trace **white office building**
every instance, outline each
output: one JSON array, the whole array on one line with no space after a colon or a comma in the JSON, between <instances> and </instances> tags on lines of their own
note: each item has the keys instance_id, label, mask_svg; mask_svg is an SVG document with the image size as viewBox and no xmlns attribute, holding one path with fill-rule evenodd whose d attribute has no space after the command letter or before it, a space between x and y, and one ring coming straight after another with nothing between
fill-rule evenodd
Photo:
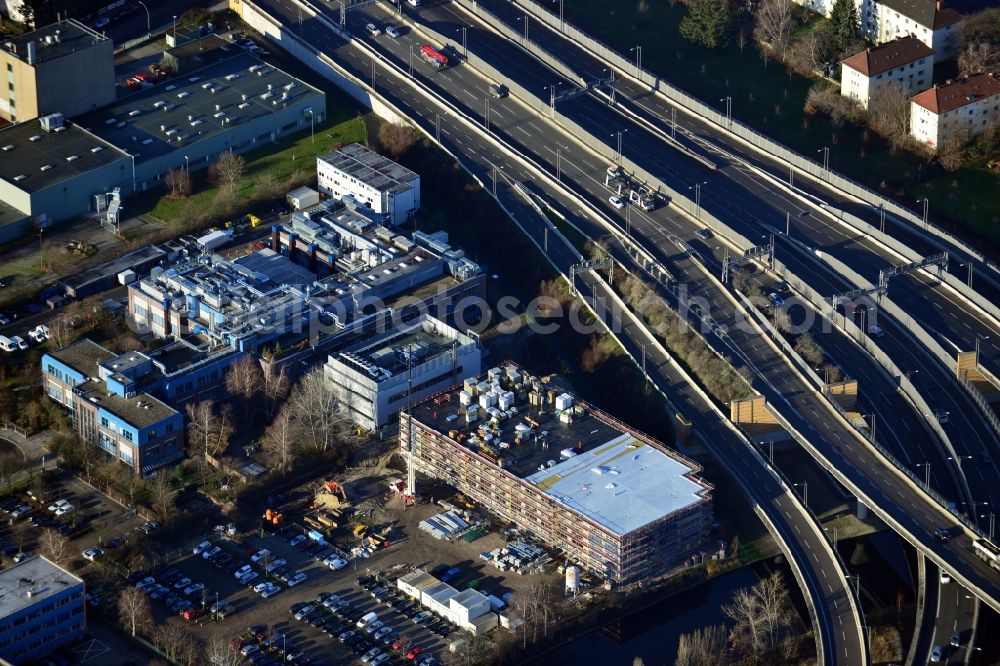
<instances>
[{"instance_id":1,"label":"white office building","mask_svg":"<svg viewBox=\"0 0 1000 666\"><path fill-rule=\"evenodd\" d=\"M369 209L377 215L385 216L388 224L396 225L404 223L420 207L420 177L414 172L359 144L355 143L344 146L325 156L317 156L317 169L318 189L329 197L340 200L346 198Z\"/></svg>"},{"instance_id":2,"label":"white office building","mask_svg":"<svg viewBox=\"0 0 1000 666\"><path fill-rule=\"evenodd\" d=\"M349 411L355 423L370 430L379 430L396 419L402 409L480 372L482 351L477 340L428 315L422 315L414 321L397 326L391 331L366 340L355 348L329 356L324 368L325 377L333 386L338 399Z\"/></svg>"}]
</instances>

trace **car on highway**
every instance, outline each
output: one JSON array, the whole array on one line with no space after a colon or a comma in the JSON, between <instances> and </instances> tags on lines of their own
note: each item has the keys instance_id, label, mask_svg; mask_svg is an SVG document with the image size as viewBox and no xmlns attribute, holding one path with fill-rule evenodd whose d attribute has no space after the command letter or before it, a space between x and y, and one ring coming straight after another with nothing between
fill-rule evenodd
<instances>
[{"instance_id":1,"label":"car on highway","mask_svg":"<svg viewBox=\"0 0 1000 666\"><path fill-rule=\"evenodd\" d=\"M938 645L934 645L931 652L930 659L931 663L936 663L941 661L943 655L943 651L942 647Z\"/></svg>"},{"instance_id":2,"label":"car on highway","mask_svg":"<svg viewBox=\"0 0 1000 666\"><path fill-rule=\"evenodd\" d=\"M710 230L706 228L702 228L695 231L696 237L702 240L708 240L712 238L713 234Z\"/></svg>"},{"instance_id":3,"label":"car on highway","mask_svg":"<svg viewBox=\"0 0 1000 666\"><path fill-rule=\"evenodd\" d=\"M381 35L381 30L373 23L368 23L365 27L366 32L371 36L375 37Z\"/></svg>"},{"instance_id":4,"label":"car on highway","mask_svg":"<svg viewBox=\"0 0 1000 666\"><path fill-rule=\"evenodd\" d=\"M508 95L509 91L507 87L501 84L491 84L489 87L489 92L492 97L498 99L504 98Z\"/></svg>"},{"instance_id":5,"label":"car on highway","mask_svg":"<svg viewBox=\"0 0 1000 666\"><path fill-rule=\"evenodd\" d=\"M943 542L947 541L952 537L948 528L940 527L935 530L935 535L937 539Z\"/></svg>"},{"instance_id":6,"label":"car on highway","mask_svg":"<svg viewBox=\"0 0 1000 666\"><path fill-rule=\"evenodd\" d=\"M400 32L395 26L389 25L385 29L385 33L390 37L397 39L400 37Z\"/></svg>"},{"instance_id":7,"label":"car on highway","mask_svg":"<svg viewBox=\"0 0 1000 666\"><path fill-rule=\"evenodd\" d=\"M94 561L105 553L104 549L96 547L86 549L82 552L82 556L89 561Z\"/></svg>"},{"instance_id":8,"label":"car on highway","mask_svg":"<svg viewBox=\"0 0 1000 666\"><path fill-rule=\"evenodd\" d=\"M608 198L608 202L615 208L619 210L625 208L625 203L622 199L615 195L613 195Z\"/></svg>"},{"instance_id":9,"label":"car on highway","mask_svg":"<svg viewBox=\"0 0 1000 666\"><path fill-rule=\"evenodd\" d=\"M950 645L953 647L960 647L960 632L956 631L951 634Z\"/></svg>"}]
</instances>

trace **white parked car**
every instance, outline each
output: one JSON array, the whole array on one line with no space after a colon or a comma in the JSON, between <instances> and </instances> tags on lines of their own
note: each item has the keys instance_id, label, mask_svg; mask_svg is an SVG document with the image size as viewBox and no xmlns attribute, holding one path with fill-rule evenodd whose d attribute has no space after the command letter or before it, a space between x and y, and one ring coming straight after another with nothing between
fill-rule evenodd
<instances>
[{"instance_id":1,"label":"white parked car","mask_svg":"<svg viewBox=\"0 0 1000 666\"><path fill-rule=\"evenodd\" d=\"M105 553L104 549L96 547L86 549L82 552L82 556L89 561L93 561Z\"/></svg>"},{"instance_id":2,"label":"white parked car","mask_svg":"<svg viewBox=\"0 0 1000 666\"><path fill-rule=\"evenodd\" d=\"M286 560L282 558L277 559L272 561L265 567L265 572L270 573L286 564Z\"/></svg>"},{"instance_id":3,"label":"white parked car","mask_svg":"<svg viewBox=\"0 0 1000 666\"><path fill-rule=\"evenodd\" d=\"M177 581L174 585L174 589L183 589L192 584L192 579L185 577Z\"/></svg>"},{"instance_id":4,"label":"white parked car","mask_svg":"<svg viewBox=\"0 0 1000 666\"><path fill-rule=\"evenodd\" d=\"M336 571L343 568L347 566L347 562L345 560L338 558L334 558L328 565L330 569Z\"/></svg>"},{"instance_id":5,"label":"white parked car","mask_svg":"<svg viewBox=\"0 0 1000 666\"><path fill-rule=\"evenodd\" d=\"M252 566L248 564L241 567L234 572L234 578L238 579L252 571Z\"/></svg>"},{"instance_id":6,"label":"white parked car","mask_svg":"<svg viewBox=\"0 0 1000 666\"><path fill-rule=\"evenodd\" d=\"M55 516L62 516L72 512L75 510L75 507L71 504L67 502L67 503L62 506L55 511Z\"/></svg>"},{"instance_id":7,"label":"white parked car","mask_svg":"<svg viewBox=\"0 0 1000 666\"><path fill-rule=\"evenodd\" d=\"M247 572L237 579L242 584L247 585L255 580L259 577L258 573L254 571Z\"/></svg>"},{"instance_id":8,"label":"white parked car","mask_svg":"<svg viewBox=\"0 0 1000 666\"><path fill-rule=\"evenodd\" d=\"M199 544L193 548L193 554L198 555L211 547L211 543L208 541L204 541Z\"/></svg>"},{"instance_id":9,"label":"white parked car","mask_svg":"<svg viewBox=\"0 0 1000 666\"><path fill-rule=\"evenodd\" d=\"M251 562L257 563L266 558L272 553L267 549L261 549L251 556Z\"/></svg>"},{"instance_id":10,"label":"white parked car","mask_svg":"<svg viewBox=\"0 0 1000 666\"><path fill-rule=\"evenodd\" d=\"M609 203L615 208L620 210L625 207L625 202L617 196L613 195L608 198Z\"/></svg>"},{"instance_id":11,"label":"white parked car","mask_svg":"<svg viewBox=\"0 0 1000 666\"><path fill-rule=\"evenodd\" d=\"M304 572L299 572L292 577L287 581L288 587L293 587L306 580L307 576Z\"/></svg>"},{"instance_id":12,"label":"white parked car","mask_svg":"<svg viewBox=\"0 0 1000 666\"><path fill-rule=\"evenodd\" d=\"M60 499L49 506L48 510L52 512L57 512L61 508L65 506L70 505L69 501L64 499Z\"/></svg>"},{"instance_id":13,"label":"white parked car","mask_svg":"<svg viewBox=\"0 0 1000 666\"><path fill-rule=\"evenodd\" d=\"M281 586L273 583L269 583L267 588L261 592L261 596L266 599L273 596L281 591Z\"/></svg>"},{"instance_id":14,"label":"white parked car","mask_svg":"<svg viewBox=\"0 0 1000 666\"><path fill-rule=\"evenodd\" d=\"M203 559L210 559L215 556L222 552L222 547L216 546L208 550L202 551L201 555Z\"/></svg>"}]
</instances>

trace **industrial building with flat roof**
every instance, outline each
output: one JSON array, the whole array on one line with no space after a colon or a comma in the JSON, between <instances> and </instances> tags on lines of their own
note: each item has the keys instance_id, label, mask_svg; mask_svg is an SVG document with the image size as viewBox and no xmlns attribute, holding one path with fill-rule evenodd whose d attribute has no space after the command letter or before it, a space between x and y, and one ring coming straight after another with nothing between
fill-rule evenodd
<instances>
[{"instance_id":1,"label":"industrial building with flat roof","mask_svg":"<svg viewBox=\"0 0 1000 666\"><path fill-rule=\"evenodd\" d=\"M353 143L342 147L325 156L317 156L317 175L318 189L336 200L347 197L365 205L376 213L387 216L389 224L396 225L404 223L420 207L420 177L416 173L357 143Z\"/></svg>"},{"instance_id":2,"label":"industrial building with flat roof","mask_svg":"<svg viewBox=\"0 0 1000 666\"><path fill-rule=\"evenodd\" d=\"M17 211L0 221L0 242L8 242L28 233L36 226L43 228L51 222L85 213L92 206L93 196L107 192L103 184L114 183L131 178L132 168L130 156L113 145L73 123L67 122L57 113L42 119L16 124L0 129L0 200Z\"/></svg>"},{"instance_id":3,"label":"industrial building with flat roof","mask_svg":"<svg viewBox=\"0 0 1000 666\"><path fill-rule=\"evenodd\" d=\"M707 536L712 522L711 485L699 477L699 465L565 392L550 379L531 376L510 362L490 370L486 377L472 379L422 401L400 416L400 448L403 456L411 456L416 470L447 482L492 513L527 530L580 565L611 581L624 585L664 573L696 550Z\"/></svg>"},{"instance_id":4,"label":"industrial building with flat roof","mask_svg":"<svg viewBox=\"0 0 1000 666\"><path fill-rule=\"evenodd\" d=\"M63 645L82 639L86 629L84 580L41 556L35 556L0 571L0 657L5 663L20 664L35 662Z\"/></svg>"},{"instance_id":5,"label":"industrial building with flat roof","mask_svg":"<svg viewBox=\"0 0 1000 666\"><path fill-rule=\"evenodd\" d=\"M7 205L0 209L0 243L28 234L33 223L40 225L98 211L97 197L118 190L124 196L160 185L171 168L202 168L227 151L240 152L273 142L277 138L324 121L326 113L325 93L252 56L214 34L184 45L174 59L188 68L202 67L115 100L111 42L73 21L61 23L61 42L42 47L35 41L39 60L30 66L39 71L47 63L60 68L72 55L60 55L79 40L98 39L93 49L107 49L107 61L84 62L80 74L73 74L75 65L62 74L67 79L46 84L51 90L66 92L66 100L44 105L46 117L19 123L0 132L0 200ZM23 65L22 47L0 48L0 61L9 60L12 71ZM17 121L33 117L18 112ZM23 93L18 93L17 104L22 104ZM14 81L15 89L26 86Z\"/></svg>"},{"instance_id":6,"label":"industrial building with flat roof","mask_svg":"<svg viewBox=\"0 0 1000 666\"><path fill-rule=\"evenodd\" d=\"M330 356L324 368L325 377L332 387L338 400L349 412L355 423L373 431L380 430L396 418L401 409L466 377L479 375L482 352L478 341L439 320L425 315L412 323L402 325L381 335L373 336Z\"/></svg>"},{"instance_id":7,"label":"industrial building with flat roof","mask_svg":"<svg viewBox=\"0 0 1000 666\"><path fill-rule=\"evenodd\" d=\"M196 169L216 160L224 151L242 152L325 119L325 96L323 92L284 72L253 57L232 44L211 35L206 38L220 57L203 56L211 64L192 72L188 72L122 98L117 102L76 120L96 134L131 154L135 160L135 190L142 191L158 184L171 169L181 167ZM184 47L194 48L197 42Z\"/></svg>"}]
</instances>

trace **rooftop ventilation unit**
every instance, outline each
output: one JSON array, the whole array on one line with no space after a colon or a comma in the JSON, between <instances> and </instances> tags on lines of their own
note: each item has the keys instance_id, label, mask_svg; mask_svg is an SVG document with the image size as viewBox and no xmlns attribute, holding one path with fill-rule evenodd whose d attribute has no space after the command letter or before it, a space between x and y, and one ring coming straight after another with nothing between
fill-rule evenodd
<instances>
[{"instance_id":1,"label":"rooftop ventilation unit","mask_svg":"<svg viewBox=\"0 0 1000 666\"><path fill-rule=\"evenodd\" d=\"M1 149L5 152L9 152L15 148L15 146L11 144L6 145Z\"/></svg>"},{"instance_id":2,"label":"rooftop ventilation unit","mask_svg":"<svg viewBox=\"0 0 1000 666\"><path fill-rule=\"evenodd\" d=\"M76 155L70 155L65 158L67 162L71 162L77 160L79 157Z\"/></svg>"},{"instance_id":3,"label":"rooftop ventilation unit","mask_svg":"<svg viewBox=\"0 0 1000 666\"><path fill-rule=\"evenodd\" d=\"M94 153L95 154L100 152L104 150L104 146L96 146L92 148L91 148L90 152Z\"/></svg>"},{"instance_id":4,"label":"rooftop ventilation unit","mask_svg":"<svg viewBox=\"0 0 1000 666\"><path fill-rule=\"evenodd\" d=\"M27 178L27 176L22 174L16 176L12 179L16 182L19 182Z\"/></svg>"},{"instance_id":5,"label":"rooftop ventilation unit","mask_svg":"<svg viewBox=\"0 0 1000 666\"><path fill-rule=\"evenodd\" d=\"M41 135L34 135L28 138L32 142L36 142L40 140L42 138Z\"/></svg>"}]
</instances>

